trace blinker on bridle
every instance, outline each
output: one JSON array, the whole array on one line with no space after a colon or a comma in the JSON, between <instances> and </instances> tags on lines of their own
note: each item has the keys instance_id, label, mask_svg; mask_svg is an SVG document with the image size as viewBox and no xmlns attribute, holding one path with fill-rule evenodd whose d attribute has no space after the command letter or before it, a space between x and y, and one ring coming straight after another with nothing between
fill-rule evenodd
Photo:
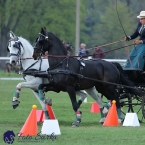
<instances>
[{"instance_id":1,"label":"blinker on bridle","mask_svg":"<svg viewBox=\"0 0 145 145\"><path fill-rule=\"evenodd\" d=\"M20 42L18 38L16 39L18 40L14 39L10 39L9 42L14 41L16 42L13 44L14 47L18 49L18 53L16 54L10 53L10 56L18 56L18 58L21 54L21 50L20 46L22 46L23 49L23 46L21 42Z\"/></svg>"},{"instance_id":2,"label":"blinker on bridle","mask_svg":"<svg viewBox=\"0 0 145 145\"><path fill-rule=\"evenodd\" d=\"M43 55L44 52L42 46L41 49L38 49L35 45L34 48L34 49L39 50ZM44 35L41 33L38 34L44 37L47 42L49 37ZM39 37L38 40L36 41L39 41ZM40 53L40 55L41 55L41 54Z\"/></svg>"},{"instance_id":3,"label":"blinker on bridle","mask_svg":"<svg viewBox=\"0 0 145 145\"><path fill-rule=\"evenodd\" d=\"M44 40L48 40L48 36L46 36L41 33L38 34L42 36L46 39Z\"/></svg>"}]
</instances>

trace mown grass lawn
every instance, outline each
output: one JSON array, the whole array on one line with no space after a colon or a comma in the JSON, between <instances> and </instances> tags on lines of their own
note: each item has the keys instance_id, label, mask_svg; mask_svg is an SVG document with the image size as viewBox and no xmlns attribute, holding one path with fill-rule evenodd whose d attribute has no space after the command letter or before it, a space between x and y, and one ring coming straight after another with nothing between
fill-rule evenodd
<instances>
[{"instance_id":1,"label":"mown grass lawn","mask_svg":"<svg viewBox=\"0 0 145 145\"><path fill-rule=\"evenodd\" d=\"M91 103L93 100L88 95L88 103L83 103L80 109L83 113L82 123L81 121L80 127L76 128L71 127L71 123L75 120L75 115L73 111L71 103L67 94L63 92L59 93L49 92L45 96L52 98L53 102L53 109L59 123L61 135L57 136L56 140L53 141L49 140L44 140L40 139L42 142L29 142L31 141L23 142L19 142L17 135L15 138L14 145L30 145L34 144L39 145L47 144L62 145L126 145L145 145L145 119L144 122L140 124L140 127L123 127L122 125L115 127L106 127L99 124L100 114L96 114L90 113ZM16 85L21 81L4 81L0 80L0 108L1 106L0 113L0 145L4 145L6 144L3 140L3 134L8 130L13 130L15 134L19 133L29 114L32 108L32 105L35 104L37 105L37 109L42 109L39 103L31 91L31 90L26 88L22 89L20 97L20 102L19 108L13 109L11 105L12 98ZM38 122L38 131L41 131L42 124ZM0 77L6 77L5 75L0 73Z\"/></svg>"}]
</instances>

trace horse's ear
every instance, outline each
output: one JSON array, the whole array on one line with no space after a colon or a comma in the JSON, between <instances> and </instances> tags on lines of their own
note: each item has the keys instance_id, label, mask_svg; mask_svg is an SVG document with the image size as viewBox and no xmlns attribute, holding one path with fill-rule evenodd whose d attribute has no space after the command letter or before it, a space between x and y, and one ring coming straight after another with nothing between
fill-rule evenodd
<instances>
[{"instance_id":1,"label":"horse's ear","mask_svg":"<svg viewBox=\"0 0 145 145\"><path fill-rule=\"evenodd\" d=\"M16 37L14 33L11 31L10 32L10 38L15 38Z\"/></svg>"},{"instance_id":2,"label":"horse's ear","mask_svg":"<svg viewBox=\"0 0 145 145\"><path fill-rule=\"evenodd\" d=\"M46 28L44 27L45 28L41 28L41 33L44 34L45 34Z\"/></svg>"},{"instance_id":3,"label":"horse's ear","mask_svg":"<svg viewBox=\"0 0 145 145\"><path fill-rule=\"evenodd\" d=\"M41 33L44 34L44 31L42 27L41 28Z\"/></svg>"}]
</instances>

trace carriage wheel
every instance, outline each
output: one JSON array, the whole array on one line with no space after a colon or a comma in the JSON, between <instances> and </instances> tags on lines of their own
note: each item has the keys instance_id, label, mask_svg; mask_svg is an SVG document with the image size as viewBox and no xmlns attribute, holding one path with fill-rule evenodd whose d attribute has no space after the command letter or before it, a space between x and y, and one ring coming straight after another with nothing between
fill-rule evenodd
<instances>
[{"instance_id":1,"label":"carriage wheel","mask_svg":"<svg viewBox=\"0 0 145 145\"><path fill-rule=\"evenodd\" d=\"M140 118L138 118L140 123L142 122L143 118L145 118L145 106L144 108L145 102L145 97L141 98L142 97L132 95L132 94L127 93L122 96L125 100L126 97L127 100L123 102L123 105L122 106L124 111L124 107L127 107L126 110L127 113L132 112L132 113L135 112L138 114L140 111L142 114L142 116L139 115L138 117ZM123 110L122 113L124 114L124 118L126 114ZM144 115L143 113L144 111Z\"/></svg>"},{"instance_id":2,"label":"carriage wheel","mask_svg":"<svg viewBox=\"0 0 145 145\"><path fill-rule=\"evenodd\" d=\"M143 96L142 99L142 114L145 120L145 96Z\"/></svg>"}]
</instances>

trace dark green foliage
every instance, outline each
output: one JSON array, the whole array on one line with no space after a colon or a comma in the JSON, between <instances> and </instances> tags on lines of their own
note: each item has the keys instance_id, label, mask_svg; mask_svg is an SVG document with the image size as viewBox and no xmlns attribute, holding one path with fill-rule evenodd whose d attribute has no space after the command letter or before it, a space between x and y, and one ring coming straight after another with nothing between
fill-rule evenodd
<instances>
[{"instance_id":1,"label":"dark green foliage","mask_svg":"<svg viewBox=\"0 0 145 145\"><path fill-rule=\"evenodd\" d=\"M75 40L76 18L76 1L66 0L6 0L0 0L0 56L7 56L6 48L9 37L9 32L14 31L18 36L22 36L27 39L34 44L36 37L37 37L41 27L46 27L48 31L52 32L59 37L59 38L71 43L75 47ZM87 44L87 48L92 47L95 45L100 45L116 41L124 38L125 35L120 24L117 16L116 7L116 0L108 0L110 1L102 0L80 0L80 43L83 42ZM138 2L135 0L117 0L118 12L125 31L127 35L133 32L136 26L138 20L136 17L143 8L145 4L145 0L138 0ZM106 55L106 58L126 58L125 51L123 48L122 50L111 53ZM111 46L105 47L104 50L107 51L114 48L119 47L125 45L122 43Z\"/></svg>"}]
</instances>

